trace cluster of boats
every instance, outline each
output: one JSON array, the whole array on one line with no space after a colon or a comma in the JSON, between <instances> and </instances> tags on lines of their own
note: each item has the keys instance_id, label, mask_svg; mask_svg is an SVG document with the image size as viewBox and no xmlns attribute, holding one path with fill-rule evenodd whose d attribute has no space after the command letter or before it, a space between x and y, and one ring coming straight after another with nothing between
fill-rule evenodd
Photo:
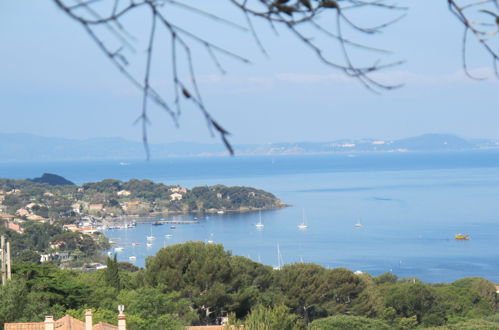
<instances>
[{"instance_id":1,"label":"cluster of boats","mask_svg":"<svg viewBox=\"0 0 499 330\"><path fill-rule=\"evenodd\" d=\"M152 232L152 228L149 236L146 236L146 246L149 248L153 246L153 243L156 239ZM138 242L132 242L131 244L134 251L133 250L133 255L128 258L130 261L134 261L138 258L135 255L135 251L134 247L136 246L140 246L142 244ZM114 252L116 253L124 251L125 248L121 246L118 246L114 248ZM173 237L173 235L171 234L166 234L164 235L165 239L169 239ZM173 226L170 226L171 229L175 229L177 227ZM111 255L111 252L108 252L108 255ZM155 223L151 224L154 225L154 224Z\"/></svg>"},{"instance_id":2,"label":"cluster of boats","mask_svg":"<svg viewBox=\"0 0 499 330\"><path fill-rule=\"evenodd\" d=\"M299 230L304 230L308 229L308 225L306 221L305 215L303 214L302 222L297 226ZM264 224L262 223L261 210L259 213L259 221L255 226L257 230L263 230L264 228Z\"/></svg>"},{"instance_id":3,"label":"cluster of boats","mask_svg":"<svg viewBox=\"0 0 499 330\"><path fill-rule=\"evenodd\" d=\"M153 246L153 243L156 239L152 232L152 226L162 225L166 222L153 222L151 228L150 236L146 236L146 245L148 248ZM301 223L297 226L298 230L307 230L309 227L305 216L305 212L303 212L302 219ZM135 222L129 223L121 224L109 229L115 229L130 228L136 226ZM255 224L256 230L263 230L265 226L262 221L261 211L259 214L259 221ZM457 234L454 236L455 240L468 240L471 238L469 235ZM279 269L283 264L282 257L278 245L278 264L274 269ZM124 251L124 247L118 246L113 249L115 253ZM355 223L354 228L360 228L363 226L360 218L359 221ZM135 251L134 251L133 255L128 258L132 262L136 260ZM212 233L207 243L210 244L214 244ZM164 234L165 239L169 239L174 236L171 234ZM141 244L138 242L131 242L132 248ZM172 225L169 229L175 229L176 227ZM110 256L111 252L108 253Z\"/></svg>"},{"instance_id":4,"label":"cluster of boats","mask_svg":"<svg viewBox=\"0 0 499 330\"><path fill-rule=\"evenodd\" d=\"M307 223L307 222L304 211L303 210L302 222L296 227L300 230L307 230L309 227ZM256 229L258 230L262 230L264 229L264 225L262 222L261 213L260 211L259 218L259 222L255 224ZM359 219L359 221L353 226L356 228L361 228L362 226L361 219Z\"/></svg>"},{"instance_id":5,"label":"cluster of boats","mask_svg":"<svg viewBox=\"0 0 499 330\"><path fill-rule=\"evenodd\" d=\"M132 228L136 226L136 222L134 221L131 222L115 223L110 223L102 225L102 230L123 229L127 229Z\"/></svg>"}]
</instances>

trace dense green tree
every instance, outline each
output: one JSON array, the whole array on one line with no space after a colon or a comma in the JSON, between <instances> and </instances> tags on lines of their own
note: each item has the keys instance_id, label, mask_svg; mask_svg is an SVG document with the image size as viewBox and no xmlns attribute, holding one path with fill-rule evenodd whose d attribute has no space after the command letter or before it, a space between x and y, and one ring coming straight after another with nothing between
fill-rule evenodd
<instances>
[{"instance_id":1,"label":"dense green tree","mask_svg":"<svg viewBox=\"0 0 499 330\"><path fill-rule=\"evenodd\" d=\"M374 282L378 285L387 284L385 283L392 284L393 284L397 282L397 276L392 273L388 272L387 272L373 278Z\"/></svg>"},{"instance_id":2,"label":"dense green tree","mask_svg":"<svg viewBox=\"0 0 499 330\"><path fill-rule=\"evenodd\" d=\"M448 309L441 297L436 289L422 283L403 283L392 287L385 292L385 305L394 309L399 316L407 318L416 316L418 322L428 326L435 325L441 325L446 322Z\"/></svg>"},{"instance_id":3,"label":"dense green tree","mask_svg":"<svg viewBox=\"0 0 499 330\"><path fill-rule=\"evenodd\" d=\"M370 286L371 290L366 290L368 287L367 281L347 269L341 268L327 270L323 267L315 264L299 263L297 264L287 265L275 273L275 286L280 289L285 299L286 305L290 307L292 311L300 315L308 321L334 314L355 313L362 315L374 315L378 306L377 298L370 296L376 294L373 284Z\"/></svg>"},{"instance_id":4,"label":"dense green tree","mask_svg":"<svg viewBox=\"0 0 499 330\"><path fill-rule=\"evenodd\" d=\"M473 304L488 312L496 311L497 301L497 296L495 284L483 278L475 277L470 278L464 278L456 281L452 283L452 286L458 288L467 289L477 295L473 300Z\"/></svg>"},{"instance_id":5,"label":"dense green tree","mask_svg":"<svg viewBox=\"0 0 499 330\"><path fill-rule=\"evenodd\" d=\"M43 251L48 247L54 236L64 233L63 232L62 228L53 225L48 223L41 223L29 222L24 225L24 233L21 237L24 249L39 251Z\"/></svg>"},{"instance_id":6,"label":"dense green tree","mask_svg":"<svg viewBox=\"0 0 499 330\"><path fill-rule=\"evenodd\" d=\"M265 289L270 283L270 268L241 257L232 257L230 252L224 250L222 245L210 244L205 244L201 242L190 242L162 248L154 257L147 258L146 266L146 282L153 287L164 285L170 290L181 292L182 296L192 300L194 308L199 311L202 320L208 322L219 316L224 312L238 311L239 317L243 316L248 312L260 291Z\"/></svg>"},{"instance_id":7,"label":"dense green tree","mask_svg":"<svg viewBox=\"0 0 499 330\"><path fill-rule=\"evenodd\" d=\"M485 320L481 319L469 319L460 322L443 326L428 328L423 329L425 330L499 330L499 325L498 323Z\"/></svg>"},{"instance_id":8,"label":"dense green tree","mask_svg":"<svg viewBox=\"0 0 499 330\"><path fill-rule=\"evenodd\" d=\"M44 298L39 298L47 301L52 305L60 305L69 308L76 308L85 303L88 297L90 289L87 284L78 280L75 273L58 269L52 266L31 264L19 264L13 266L13 273L16 280L24 281L26 285L27 289L30 293L41 293Z\"/></svg>"},{"instance_id":9,"label":"dense green tree","mask_svg":"<svg viewBox=\"0 0 499 330\"><path fill-rule=\"evenodd\" d=\"M117 298L118 303L126 306L127 310L127 314L132 314L150 322L154 322L164 315L170 315L178 320L182 324L190 324L198 319L198 315L190 309L190 301L181 297L180 293L176 292L163 293L166 289L160 287L156 288L141 288L134 290L122 290Z\"/></svg>"},{"instance_id":10,"label":"dense green tree","mask_svg":"<svg viewBox=\"0 0 499 330\"><path fill-rule=\"evenodd\" d=\"M78 250L84 252L88 256L97 253L101 250L108 249L109 247L109 242L107 238L100 233L96 233L92 235L79 232L65 231L52 237L49 242L53 243L56 242L61 243L60 249L69 251Z\"/></svg>"},{"instance_id":11,"label":"dense green tree","mask_svg":"<svg viewBox=\"0 0 499 330\"><path fill-rule=\"evenodd\" d=\"M115 253L113 258L108 257L106 260L106 264L107 266L105 270L105 280L107 285L118 290L122 289L122 285L120 277L120 273L116 255Z\"/></svg>"},{"instance_id":12,"label":"dense green tree","mask_svg":"<svg viewBox=\"0 0 499 330\"><path fill-rule=\"evenodd\" d=\"M22 250L22 251L15 254L13 258L13 262L14 264L25 263L30 263L41 264L40 260L41 258L40 254L34 251L30 250Z\"/></svg>"},{"instance_id":13,"label":"dense green tree","mask_svg":"<svg viewBox=\"0 0 499 330\"><path fill-rule=\"evenodd\" d=\"M114 193L122 189L122 183L120 180L110 179L106 179L99 182L86 183L82 186L85 191L102 192L100 193L107 192Z\"/></svg>"},{"instance_id":14,"label":"dense green tree","mask_svg":"<svg viewBox=\"0 0 499 330\"><path fill-rule=\"evenodd\" d=\"M258 305L253 308L244 321L244 329L253 330L293 330L303 328L298 323L298 316L294 314L291 314L289 308L283 305L267 308L261 305Z\"/></svg>"},{"instance_id":15,"label":"dense green tree","mask_svg":"<svg viewBox=\"0 0 499 330\"><path fill-rule=\"evenodd\" d=\"M328 286L329 294L332 299L328 300L327 308L329 315L338 313L345 314L356 314L360 316L372 316L376 314L378 307L376 293L372 290L373 284L363 276L356 275L351 271L345 268L336 268L334 269L328 269L326 273Z\"/></svg>"},{"instance_id":16,"label":"dense green tree","mask_svg":"<svg viewBox=\"0 0 499 330\"><path fill-rule=\"evenodd\" d=\"M307 263L298 263L285 266L280 270L275 273L275 284L281 291L286 300L286 305L290 307L293 312L299 314L307 321L322 317L327 316L327 312L324 305L331 299L330 292L327 281L326 270L324 267L315 264Z\"/></svg>"},{"instance_id":17,"label":"dense green tree","mask_svg":"<svg viewBox=\"0 0 499 330\"><path fill-rule=\"evenodd\" d=\"M494 284L484 279L475 277L476 278L466 278L458 280L450 284L443 285L436 288L448 309L448 313L450 317L460 319L458 318L467 317L474 318L491 314L496 308L496 290Z\"/></svg>"},{"instance_id":18,"label":"dense green tree","mask_svg":"<svg viewBox=\"0 0 499 330\"><path fill-rule=\"evenodd\" d=\"M10 281L4 286L0 286L0 328L4 329L3 328L3 324L9 322L13 322L23 317L23 311L25 307L26 303L26 295L28 291L25 285L22 281Z\"/></svg>"},{"instance_id":19,"label":"dense green tree","mask_svg":"<svg viewBox=\"0 0 499 330\"><path fill-rule=\"evenodd\" d=\"M394 328L387 324L379 320L371 319L363 317L355 316L336 315L330 317L318 319L312 322L309 326L309 330L377 330L390 330Z\"/></svg>"}]
</instances>

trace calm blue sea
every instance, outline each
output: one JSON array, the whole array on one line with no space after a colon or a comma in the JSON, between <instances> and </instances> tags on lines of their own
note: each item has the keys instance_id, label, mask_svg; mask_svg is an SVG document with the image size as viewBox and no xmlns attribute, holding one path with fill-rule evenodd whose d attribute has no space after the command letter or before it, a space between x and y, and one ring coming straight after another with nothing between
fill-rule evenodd
<instances>
[{"instance_id":1,"label":"calm blue sea","mask_svg":"<svg viewBox=\"0 0 499 330\"><path fill-rule=\"evenodd\" d=\"M136 265L143 266L146 258L163 246L191 240L212 241L222 244L234 254L246 256L269 265L277 265L277 248L278 244L285 263L304 261L318 263L328 267L345 267L377 275L389 271L401 277L416 277L428 282L447 282L470 276L481 276L499 283L499 151L475 151L469 152L421 153L392 153L341 155L195 158L143 161L72 162L0 164L0 177L27 178L39 176L45 172L59 174L78 184L109 178L125 180L132 178L144 178L188 187L218 184L251 186L270 191L293 207L262 213L264 231L257 231L258 213L211 215L196 225L156 226L142 224L133 229L107 231L106 235L124 247L124 251L118 254L119 259L128 261L128 256L137 255ZM299 231L297 226L302 220L304 211L309 227L307 231ZM453 236L458 233L472 235L470 241L456 241ZM157 238L151 248L146 248L146 237L152 233ZM354 226L360 218L363 226L359 229ZM132 247L131 242L140 242L140 246ZM176 217L192 219L192 215Z\"/></svg>"}]
</instances>

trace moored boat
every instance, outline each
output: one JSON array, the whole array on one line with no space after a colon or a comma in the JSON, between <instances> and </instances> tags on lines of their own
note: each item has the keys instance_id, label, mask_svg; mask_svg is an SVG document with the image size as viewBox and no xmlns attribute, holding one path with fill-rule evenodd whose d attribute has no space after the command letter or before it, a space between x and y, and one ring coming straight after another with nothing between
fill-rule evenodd
<instances>
[{"instance_id":1,"label":"moored boat","mask_svg":"<svg viewBox=\"0 0 499 330\"><path fill-rule=\"evenodd\" d=\"M261 214L261 210L259 213L259 222L255 225L256 227L256 229L261 230L264 228L264 224L262 223Z\"/></svg>"},{"instance_id":2,"label":"moored boat","mask_svg":"<svg viewBox=\"0 0 499 330\"><path fill-rule=\"evenodd\" d=\"M302 210L302 223L299 224L298 227L299 230L307 230L308 228L307 222L305 216L305 212L306 211Z\"/></svg>"}]
</instances>

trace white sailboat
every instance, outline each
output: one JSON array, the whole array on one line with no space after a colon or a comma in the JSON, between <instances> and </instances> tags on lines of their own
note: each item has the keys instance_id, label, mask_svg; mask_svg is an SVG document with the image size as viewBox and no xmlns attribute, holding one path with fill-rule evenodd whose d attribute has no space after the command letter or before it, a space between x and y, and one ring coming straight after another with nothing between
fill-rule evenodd
<instances>
[{"instance_id":1,"label":"white sailboat","mask_svg":"<svg viewBox=\"0 0 499 330\"><path fill-rule=\"evenodd\" d=\"M359 221L354 225L356 228L361 228L362 226L361 220L359 217Z\"/></svg>"},{"instance_id":2,"label":"white sailboat","mask_svg":"<svg viewBox=\"0 0 499 330\"><path fill-rule=\"evenodd\" d=\"M274 270L280 270L284 264L282 256L280 250L279 243L277 246L277 266L273 267Z\"/></svg>"},{"instance_id":3,"label":"white sailboat","mask_svg":"<svg viewBox=\"0 0 499 330\"><path fill-rule=\"evenodd\" d=\"M256 229L261 230L264 228L264 224L262 223L261 212L260 210L259 215L259 222L255 225Z\"/></svg>"},{"instance_id":4,"label":"white sailboat","mask_svg":"<svg viewBox=\"0 0 499 330\"><path fill-rule=\"evenodd\" d=\"M308 226L306 222L305 213L303 209L302 221L303 222L299 224L298 227L299 230L304 230L308 229Z\"/></svg>"},{"instance_id":5,"label":"white sailboat","mask_svg":"<svg viewBox=\"0 0 499 330\"><path fill-rule=\"evenodd\" d=\"M157 237L153 236L152 231L152 225L150 231L150 236L148 236L146 237L147 241L152 241L156 239L156 238Z\"/></svg>"},{"instance_id":6,"label":"white sailboat","mask_svg":"<svg viewBox=\"0 0 499 330\"><path fill-rule=\"evenodd\" d=\"M135 249L133 246L133 254L131 257L130 255L128 259L133 262L134 261L136 261L137 257L136 259L135 253Z\"/></svg>"},{"instance_id":7,"label":"white sailboat","mask_svg":"<svg viewBox=\"0 0 499 330\"><path fill-rule=\"evenodd\" d=\"M128 259L133 262L134 261L137 259L135 255L135 246L132 242L132 252L133 250L131 257L130 255Z\"/></svg>"},{"instance_id":8,"label":"white sailboat","mask_svg":"<svg viewBox=\"0 0 499 330\"><path fill-rule=\"evenodd\" d=\"M213 244L214 243L213 238L213 233L210 234L210 239L206 242L209 244Z\"/></svg>"}]
</instances>

